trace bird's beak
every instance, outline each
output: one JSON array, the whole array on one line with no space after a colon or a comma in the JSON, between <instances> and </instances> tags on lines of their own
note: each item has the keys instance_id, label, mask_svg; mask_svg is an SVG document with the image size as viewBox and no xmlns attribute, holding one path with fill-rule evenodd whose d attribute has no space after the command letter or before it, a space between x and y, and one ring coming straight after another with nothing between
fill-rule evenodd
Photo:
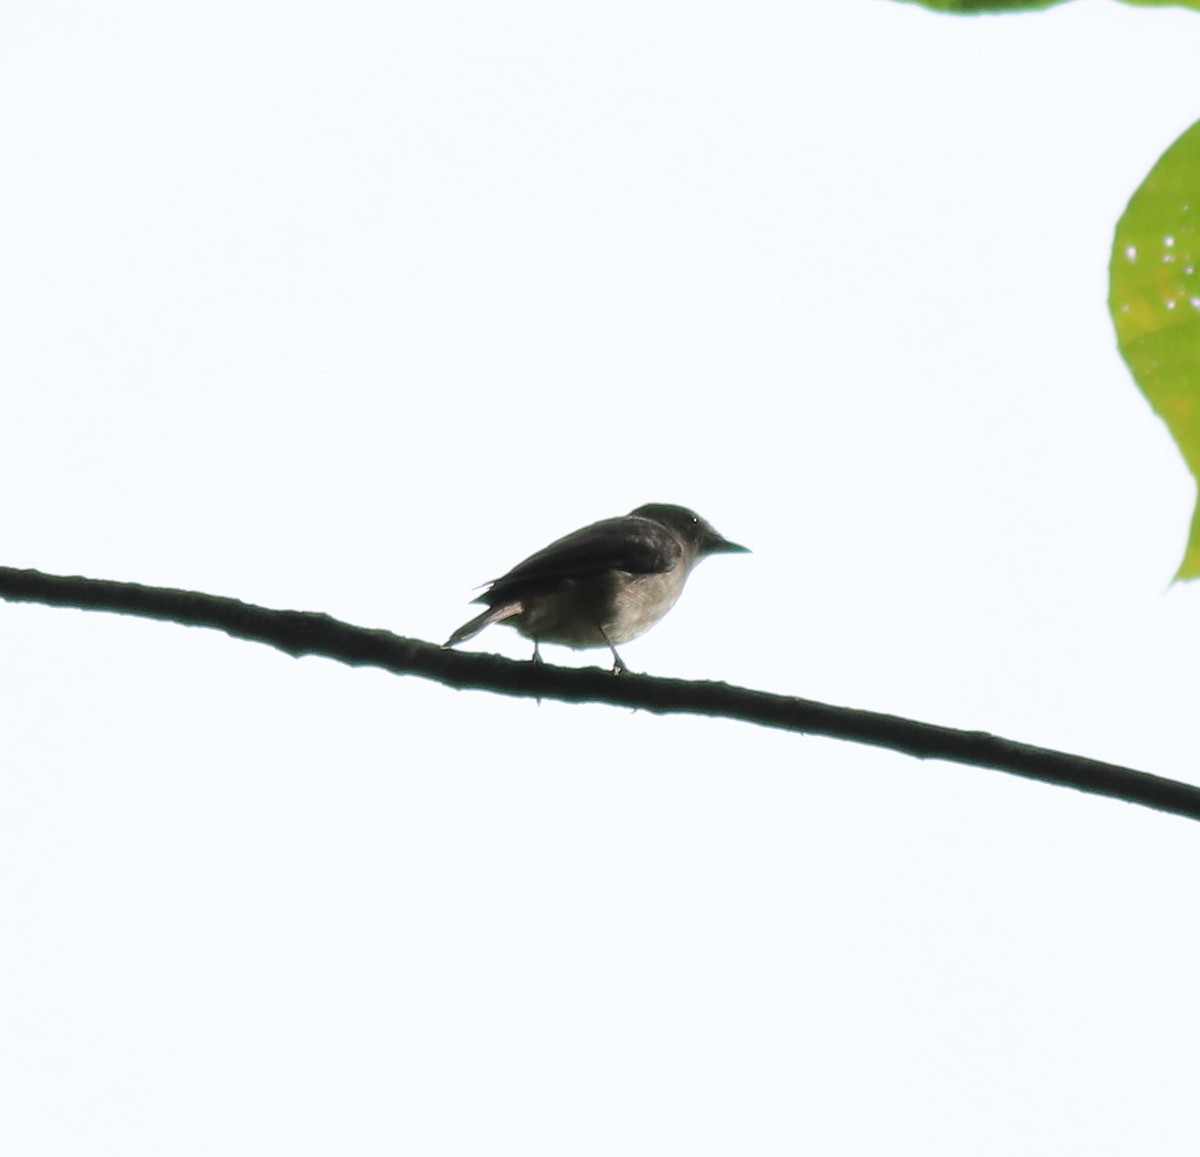
<instances>
[{"instance_id":1,"label":"bird's beak","mask_svg":"<svg viewBox=\"0 0 1200 1157\"><path fill-rule=\"evenodd\" d=\"M710 553L750 553L750 549L739 544L720 538L711 544L708 549Z\"/></svg>"}]
</instances>

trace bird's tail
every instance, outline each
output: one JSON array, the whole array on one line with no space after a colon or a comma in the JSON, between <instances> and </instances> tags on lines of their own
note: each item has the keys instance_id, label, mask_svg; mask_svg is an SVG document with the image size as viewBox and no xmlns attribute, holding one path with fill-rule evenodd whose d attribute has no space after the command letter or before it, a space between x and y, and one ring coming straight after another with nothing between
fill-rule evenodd
<instances>
[{"instance_id":1,"label":"bird's tail","mask_svg":"<svg viewBox=\"0 0 1200 1157\"><path fill-rule=\"evenodd\" d=\"M443 646L450 647L473 637L490 624L504 620L520 613L524 609L520 601L491 607L455 630Z\"/></svg>"}]
</instances>

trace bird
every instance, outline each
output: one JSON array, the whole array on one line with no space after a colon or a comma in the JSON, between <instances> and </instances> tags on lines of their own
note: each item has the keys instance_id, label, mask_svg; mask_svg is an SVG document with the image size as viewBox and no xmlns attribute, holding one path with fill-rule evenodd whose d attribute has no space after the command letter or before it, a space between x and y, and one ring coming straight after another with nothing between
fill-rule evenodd
<instances>
[{"instance_id":1,"label":"bird","mask_svg":"<svg viewBox=\"0 0 1200 1157\"><path fill-rule=\"evenodd\" d=\"M474 601L486 609L454 631L443 647L452 647L471 638L493 623L507 624L534 642L533 662L541 663L540 644L545 641L578 649L609 647L614 661L613 674L628 670L615 647L638 637L655 625L675 604L693 567L703 558L716 553L746 553L749 549L724 538L705 520L686 507L655 502L637 507L627 515L598 521L566 535L525 559L488 586Z\"/></svg>"}]
</instances>

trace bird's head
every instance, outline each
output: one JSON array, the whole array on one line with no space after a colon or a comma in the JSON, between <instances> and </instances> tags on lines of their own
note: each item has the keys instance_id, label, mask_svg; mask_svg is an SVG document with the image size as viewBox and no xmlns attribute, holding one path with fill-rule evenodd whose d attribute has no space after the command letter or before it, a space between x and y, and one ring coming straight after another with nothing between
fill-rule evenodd
<instances>
[{"instance_id":1,"label":"bird's head","mask_svg":"<svg viewBox=\"0 0 1200 1157\"><path fill-rule=\"evenodd\" d=\"M715 553L736 553L749 552L747 548L724 538L704 519L688 508L672 504L652 503L637 507L630 516L647 518L667 527L678 535L687 548L694 552L696 559Z\"/></svg>"}]
</instances>

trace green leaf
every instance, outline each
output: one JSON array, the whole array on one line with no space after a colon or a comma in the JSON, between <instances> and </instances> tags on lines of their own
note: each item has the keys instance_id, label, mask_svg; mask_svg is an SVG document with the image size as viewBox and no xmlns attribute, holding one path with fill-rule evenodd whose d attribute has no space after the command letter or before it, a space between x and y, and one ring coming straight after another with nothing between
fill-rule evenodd
<instances>
[{"instance_id":1,"label":"green leaf","mask_svg":"<svg viewBox=\"0 0 1200 1157\"><path fill-rule=\"evenodd\" d=\"M1164 7L1168 6L1185 7L1195 9L1200 9L1200 0L1125 0L1125 2L1134 6L1157 7Z\"/></svg>"},{"instance_id":2,"label":"green leaf","mask_svg":"<svg viewBox=\"0 0 1200 1157\"><path fill-rule=\"evenodd\" d=\"M1174 438L1194 478L1200 479L1200 125L1199 121L1181 135L1160 158L1131 199L1117 225L1111 257L1109 307L1117 335L1119 348L1137 383ZM1200 505L1194 515L1185 554L1175 579L1200 577Z\"/></svg>"},{"instance_id":3,"label":"green leaf","mask_svg":"<svg viewBox=\"0 0 1200 1157\"><path fill-rule=\"evenodd\" d=\"M935 11L961 15L1014 12L1042 9L1062 3L1068 0L905 0Z\"/></svg>"}]
</instances>

